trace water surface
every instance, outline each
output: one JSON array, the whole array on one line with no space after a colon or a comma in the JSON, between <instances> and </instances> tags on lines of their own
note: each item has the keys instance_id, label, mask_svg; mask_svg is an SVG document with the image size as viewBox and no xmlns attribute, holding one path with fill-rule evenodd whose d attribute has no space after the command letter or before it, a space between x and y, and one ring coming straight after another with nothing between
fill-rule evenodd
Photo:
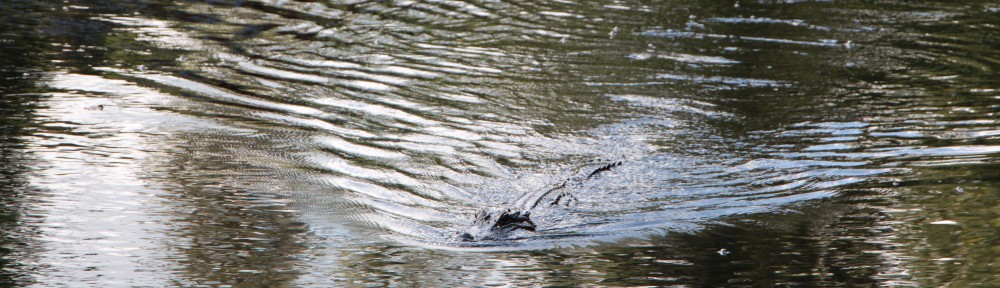
<instances>
[{"instance_id":1,"label":"water surface","mask_svg":"<svg viewBox=\"0 0 1000 288\"><path fill-rule=\"evenodd\" d=\"M10 0L0 5L0 198L0 283L17 286L398 286L664 286L711 287L806 286L988 286L998 284L1000 188L1000 85L995 76L1000 65L1000 5L986 1L856 3L833 1L301 1L73 1L56 3ZM495 240L463 242L455 236L470 229L477 210L526 207L533 196L566 182L575 202L532 209L538 230ZM585 181L575 181L596 167L620 161L624 164Z\"/></svg>"}]
</instances>

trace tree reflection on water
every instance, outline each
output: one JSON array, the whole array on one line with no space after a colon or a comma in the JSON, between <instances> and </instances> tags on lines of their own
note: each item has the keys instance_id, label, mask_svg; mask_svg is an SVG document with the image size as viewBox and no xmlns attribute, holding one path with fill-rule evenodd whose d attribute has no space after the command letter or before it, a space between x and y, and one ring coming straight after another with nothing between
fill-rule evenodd
<instances>
[{"instance_id":1,"label":"tree reflection on water","mask_svg":"<svg viewBox=\"0 0 1000 288\"><path fill-rule=\"evenodd\" d=\"M982 286L996 283L998 256L998 108L998 5L983 0L939 3L889 2L597 1L509 1L159 1L39 3L15 0L0 6L0 267L0 283L12 286L366 286L818 286ZM512 206L525 192L544 191L592 165L624 160L624 164L594 180L572 186L576 204L532 210L539 232L518 239L481 243L449 243L479 209Z\"/></svg>"}]
</instances>

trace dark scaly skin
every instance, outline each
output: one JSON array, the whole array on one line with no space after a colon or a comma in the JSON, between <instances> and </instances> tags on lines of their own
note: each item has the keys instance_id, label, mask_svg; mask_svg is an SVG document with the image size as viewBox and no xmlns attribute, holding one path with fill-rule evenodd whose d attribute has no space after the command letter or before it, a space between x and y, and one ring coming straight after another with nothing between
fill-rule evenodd
<instances>
[{"instance_id":1,"label":"dark scaly skin","mask_svg":"<svg viewBox=\"0 0 1000 288\"><path fill-rule=\"evenodd\" d=\"M515 231L521 230L534 232L537 226L530 220L530 210L538 206L546 196L556 191L566 189L569 179L558 186L543 193L536 199L528 210L524 211L516 211L509 209L493 213L483 210L477 213L476 218L473 223L474 227L489 227L487 231L487 235L477 239L473 234L466 232L459 235L459 238L463 241L473 241L485 239L501 239ZM607 171L622 164L623 162L619 161L597 168L580 181L585 181L590 179L601 172ZM548 205L553 206L558 205L561 201L568 202L575 201L575 197L568 193L568 191L563 191Z\"/></svg>"},{"instance_id":2,"label":"dark scaly skin","mask_svg":"<svg viewBox=\"0 0 1000 288\"><path fill-rule=\"evenodd\" d=\"M622 161L611 163L596 169L587 175L584 179L580 180L582 182L590 179L599 173L607 171L622 164ZM557 187L553 188L539 196L532 206L528 209L531 210L538 206L545 197L555 191L561 190L565 189L569 181L569 179ZM558 205L561 199L568 197L572 199L573 196L566 191L562 191L550 205L551 206Z\"/></svg>"},{"instance_id":3,"label":"dark scaly skin","mask_svg":"<svg viewBox=\"0 0 1000 288\"><path fill-rule=\"evenodd\" d=\"M483 227L490 225L488 230L489 234L482 238L491 239L500 239L516 230L535 231L536 225L530 220L530 212L513 211L507 208L498 215L484 210L477 213L476 219L473 225L479 227ZM460 235L461 240L466 241L474 241L477 239L471 233L465 232Z\"/></svg>"}]
</instances>

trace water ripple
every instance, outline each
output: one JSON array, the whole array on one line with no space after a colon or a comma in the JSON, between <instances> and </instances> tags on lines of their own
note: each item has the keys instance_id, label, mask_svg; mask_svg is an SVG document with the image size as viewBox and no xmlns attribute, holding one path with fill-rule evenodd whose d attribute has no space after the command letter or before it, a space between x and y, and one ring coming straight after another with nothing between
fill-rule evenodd
<instances>
[{"instance_id":1,"label":"water ripple","mask_svg":"<svg viewBox=\"0 0 1000 288\"><path fill-rule=\"evenodd\" d=\"M72 270L80 263L125 263L120 255L154 257L153 265L188 278L152 286L242 285L297 286L296 279L364 279L361 284L448 286L474 278L516 285L510 275L544 275L529 284L544 286L786 286L794 283L836 287L843 278L860 285L907 284L928 274L951 275L906 258L927 254L947 264L960 249L990 250L972 240L992 225L969 215L990 215L991 170L1000 154L997 103L994 4L956 3L671 2L601 1L357 1L323 2L266 0L249 1L94 3L51 10L47 26L0 29L0 46L15 61L44 59L41 64L3 65L4 95L33 95L38 107L10 106L35 116L2 123L25 126L10 142L38 155L30 183L49 192L36 206L48 219L35 224L51 253L39 254L62 274L105 275L124 285L121 274ZM455 235L473 228L474 213L486 209L525 209L556 196L546 192L563 184L573 203L533 208L536 233L514 233L507 238L474 242L457 241ZM20 34L46 34L38 48L20 49ZM987 262L964 257L961 271L981 271ZM731 271L736 276L715 282L703 271ZM465 251L546 250L489 256ZM621 165L588 179L595 167L621 161ZM145 278L168 277L138 263ZM421 275L445 275L448 280L407 279ZM427 258L423 266L396 265ZM938 234L924 226L956 230ZM569 265L562 277L550 269ZM471 279L459 286L484 286ZM177 249L155 249L160 242Z\"/></svg>"}]
</instances>

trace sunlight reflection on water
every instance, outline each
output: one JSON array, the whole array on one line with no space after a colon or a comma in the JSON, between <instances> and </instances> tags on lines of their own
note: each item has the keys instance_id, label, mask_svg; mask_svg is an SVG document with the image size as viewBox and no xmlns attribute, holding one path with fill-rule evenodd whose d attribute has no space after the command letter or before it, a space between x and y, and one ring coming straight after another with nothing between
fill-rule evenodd
<instances>
[{"instance_id":1,"label":"sunlight reflection on water","mask_svg":"<svg viewBox=\"0 0 1000 288\"><path fill-rule=\"evenodd\" d=\"M687 2L511 2L416 1L329 3L291 1L83 3L65 6L17 1L0 8L0 50L10 56L0 60L3 206L0 283L22 286L327 286L331 285L442 286L524 285L535 286L936 286L942 283L971 286L995 281L993 232L996 227L997 99L994 4L985 3ZM477 242L456 241L480 209L528 208L564 182L574 202L530 209L538 230ZM590 178L588 172L617 160L624 163Z\"/></svg>"}]
</instances>

